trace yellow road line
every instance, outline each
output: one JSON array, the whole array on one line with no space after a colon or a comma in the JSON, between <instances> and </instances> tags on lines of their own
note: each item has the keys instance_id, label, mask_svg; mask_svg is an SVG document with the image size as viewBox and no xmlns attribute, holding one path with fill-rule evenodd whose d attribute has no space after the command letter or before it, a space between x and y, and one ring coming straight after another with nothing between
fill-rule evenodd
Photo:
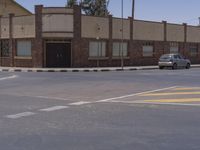
<instances>
[{"instance_id":1,"label":"yellow road line","mask_svg":"<svg viewBox=\"0 0 200 150\"><path fill-rule=\"evenodd\" d=\"M144 100L144 102L157 103L155 102L162 103L177 103L192 102L200 102L200 98L189 98L185 99L166 99L152 100Z\"/></svg>"},{"instance_id":2,"label":"yellow road line","mask_svg":"<svg viewBox=\"0 0 200 150\"><path fill-rule=\"evenodd\" d=\"M176 88L171 90L177 91L188 90L200 90L200 87L195 87L191 88L193 87L187 87L189 88L185 87L186 88Z\"/></svg>"},{"instance_id":3,"label":"yellow road line","mask_svg":"<svg viewBox=\"0 0 200 150\"><path fill-rule=\"evenodd\" d=\"M139 95L142 96L164 96L177 95L200 95L200 92L171 92L167 93L154 93Z\"/></svg>"}]
</instances>

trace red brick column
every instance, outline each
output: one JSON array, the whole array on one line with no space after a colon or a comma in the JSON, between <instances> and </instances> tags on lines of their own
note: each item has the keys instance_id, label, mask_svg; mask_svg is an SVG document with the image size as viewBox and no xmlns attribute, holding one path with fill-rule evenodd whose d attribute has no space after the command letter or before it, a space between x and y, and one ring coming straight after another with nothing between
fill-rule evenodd
<instances>
[{"instance_id":1,"label":"red brick column","mask_svg":"<svg viewBox=\"0 0 200 150\"><path fill-rule=\"evenodd\" d=\"M35 8L35 36L36 34L35 41L31 44L33 44L32 55L33 63L33 67L44 67L44 52L43 47L42 30L42 13L43 5L36 5Z\"/></svg>"},{"instance_id":2,"label":"red brick column","mask_svg":"<svg viewBox=\"0 0 200 150\"><path fill-rule=\"evenodd\" d=\"M188 57L190 56L188 49L189 51L189 44L187 42L187 24L185 23L183 23L184 29L184 42L182 48L180 52L184 55Z\"/></svg>"},{"instance_id":3,"label":"red brick column","mask_svg":"<svg viewBox=\"0 0 200 150\"><path fill-rule=\"evenodd\" d=\"M163 41L164 39L163 46L163 54L171 53L170 52L170 44L171 43L167 42L167 21L162 21L162 22L164 26L164 36Z\"/></svg>"},{"instance_id":4,"label":"red brick column","mask_svg":"<svg viewBox=\"0 0 200 150\"><path fill-rule=\"evenodd\" d=\"M197 58L198 56L197 61L198 65L200 62L200 43L198 43L198 55Z\"/></svg>"},{"instance_id":5,"label":"red brick column","mask_svg":"<svg viewBox=\"0 0 200 150\"><path fill-rule=\"evenodd\" d=\"M162 22L164 26L164 36L163 40L166 41L167 41L167 21L162 21Z\"/></svg>"},{"instance_id":6,"label":"red brick column","mask_svg":"<svg viewBox=\"0 0 200 150\"><path fill-rule=\"evenodd\" d=\"M86 61L84 56L80 56L86 53L83 53L83 51L81 47L82 47L81 44L82 46L81 39L81 10L80 6L76 5L74 7L73 5L74 13L74 37L72 43L72 62L71 66L74 67L84 66L83 62L84 63Z\"/></svg>"},{"instance_id":7,"label":"red brick column","mask_svg":"<svg viewBox=\"0 0 200 150\"><path fill-rule=\"evenodd\" d=\"M142 49L143 41L139 40L137 40L133 39L134 33L134 18L130 18L130 46L129 44L130 48L129 46L130 52L130 59L131 65L136 66L137 66L142 64Z\"/></svg>"},{"instance_id":8,"label":"red brick column","mask_svg":"<svg viewBox=\"0 0 200 150\"><path fill-rule=\"evenodd\" d=\"M187 40L187 24L185 23L183 23L184 29L184 41L186 44Z\"/></svg>"}]
</instances>

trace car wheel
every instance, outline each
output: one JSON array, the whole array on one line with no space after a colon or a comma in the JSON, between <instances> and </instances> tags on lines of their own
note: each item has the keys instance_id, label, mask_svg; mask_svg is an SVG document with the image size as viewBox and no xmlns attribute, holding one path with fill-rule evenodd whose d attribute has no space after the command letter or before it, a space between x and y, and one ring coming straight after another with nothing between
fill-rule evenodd
<instances>
[{"instance_id":1,"label":"car wheel","mask_svg":"<svg viewBox=\"0 0 200 150\"><path fill-rule=\"evenodd\" d=\"M186 65L186 69L190 69L190 65L189 63Z\"/></svg>"},{"instance_id":2,"label":"car wheel","mask_svg":"<svg viewBox=\"0 0 200 150\"><path fill-rule=\"evenodd\" d=\"M160 67L158 68L162 70L164 67L162 66L158 66Z\"/></svg>"},{"instance_id":3,"label":"car wheel","mask_svg":"<svg viewBox=\"0 0 200 150\"><path fill-rule=\"evenodd\" d=\"M173 70L177 69L177 64L175 62L172 67L172 69L175 69Z\"/></svg>"}]
</instances>

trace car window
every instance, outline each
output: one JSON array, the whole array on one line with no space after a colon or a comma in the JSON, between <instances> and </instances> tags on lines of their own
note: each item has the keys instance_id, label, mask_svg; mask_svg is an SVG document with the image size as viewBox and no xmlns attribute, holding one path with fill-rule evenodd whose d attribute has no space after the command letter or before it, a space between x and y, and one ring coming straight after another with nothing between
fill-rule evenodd
<instances>
[{"instance_id":1,"label":"car window","mask_svg":"<svg viewBox=\"0 0 200 150\"><path fill-rule=\"evenodd\" d=\"M176 55L174 55L174 59L178 59L178 56Z\"/></svg>"},{"instance_id":2,"label":"car window","mask_svg":"<svg viewBox=\"0 0 200 150\"><path fill-rule=\"evenodd\" d=\"M181 55L179 55L180 59L184 59L185 58Z\"/></svg>"},{"instance_id":3,"label":"car window","mask_svg":"<svg viewBox=\"0 0 200 150\"><path fill-rule=\"evenodd\" d=\"M182 59L180 55L177 55L178 60L179 59Z\"/></svg>"},{"instance_id":4,"label":"car window","mask_svg":"<svg viewBox=\"0 0 200 150\"><path fill-rule=\"evenodd\" d=\"M171 55L164 55L160 57L162 58L160 59L170 59L171 57Z\"/></svg>"}]
</instances>

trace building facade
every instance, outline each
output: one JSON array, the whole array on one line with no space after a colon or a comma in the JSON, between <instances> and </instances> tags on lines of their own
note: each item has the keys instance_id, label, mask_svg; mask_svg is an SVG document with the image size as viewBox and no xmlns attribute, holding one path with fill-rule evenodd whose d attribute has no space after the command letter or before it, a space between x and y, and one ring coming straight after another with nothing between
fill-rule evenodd
<instances>
[{"instance_id":1,"label":"building facade","mask_svg":"<svg viewBox=\"0 0 200 150\"><path fill-rule=\"evenodd\" d=\"M196 26L190 26L186 24L170 24L165 21L161 22L154 22L138 20L133 20L133 18L123 19L123 30L122 27L122 19L112 17L111 15L107 17L96 17L83 15L79 6L74 6L73 8L57 7L44 7L38 4L35 8L35 14L27 14L19 16L9 12L9 16L0 16L0 66L21 67L101 67L120 66L123 61L125 66L152 65L156 65L159 58L162 54L169 53L180 53L192 60L192 63L200 63L200 27Z\"/></svg>"},{"instance_id":2,"label":"building facade","mask_svg":"<svg viewBox=\"0 0 200 150\"><path fill-rule=\"evenodd\" d=\"M29 15L33 14L31 12L19 4L14 0L0 0L0 16L10 16L8 15L12 13L16 15L15 16Z\"/></svg>"}]
</instances>

